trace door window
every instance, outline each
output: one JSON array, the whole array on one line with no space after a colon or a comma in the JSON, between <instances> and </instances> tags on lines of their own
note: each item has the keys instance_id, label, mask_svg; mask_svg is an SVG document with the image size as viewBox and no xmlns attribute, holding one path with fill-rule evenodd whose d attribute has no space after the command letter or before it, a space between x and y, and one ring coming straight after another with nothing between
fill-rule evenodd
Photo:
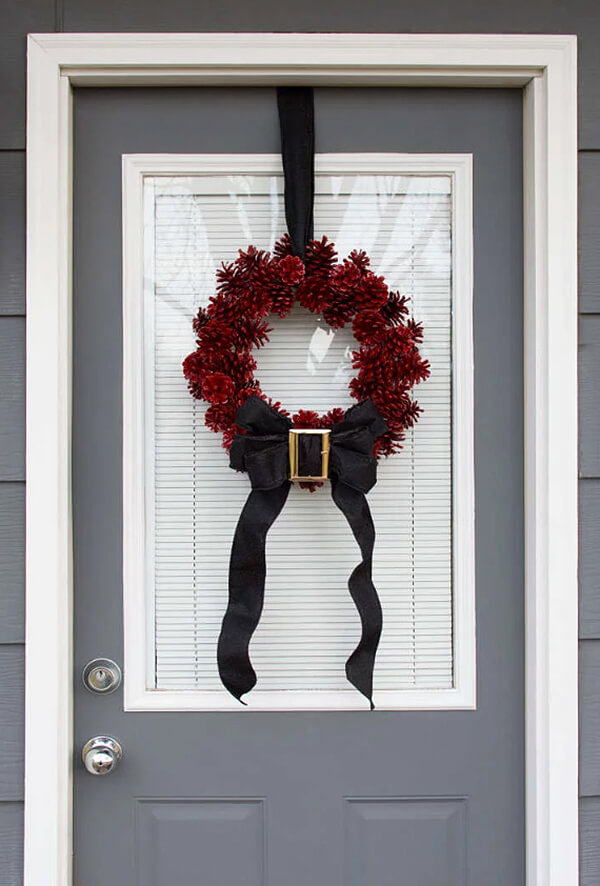
<instances>
[{"instance_id":1,"label":"door window","mask_svg":"<svg viewBox=\"0 0 600 886\"><path fill-rule=\"evenodd\" d=\"M125 664L128 708L225 709L238 706L222 687L216 667L216 643L226 603L229 554L235 526L248 492L248 478L231 470L219 437L204 426L205 406L188 395L180 363L193 347L192 317L215 290L215 270L249 244L269 250L285 230L280 157L230 155L217 158L125 157L124 426ZM375 672L375 700L378 708L471 707L475 698L473 528L470 156L351 155L319 156L316 175L315 234L334 240L341 259L356 247L370 254L373 270L409 299L411 314L425 326L421 352L431 365L431 378L414 391L424 412L401 452L380 462L378 483L368 496L377 532L373 575L385 616ZM311 494L293 487L287 505L268 536L265 608L250 651L260 681L247 702L251 708L352 708L363 705L344 677L344 662L360 637L360 623L346 584L357 561L357 545L325 486ZM256 353L261 389L289 410L348 408L354 341L350 327L335 331L299 306L283 320L270 316L270 342Z\"/></svg>"}]
</instances>

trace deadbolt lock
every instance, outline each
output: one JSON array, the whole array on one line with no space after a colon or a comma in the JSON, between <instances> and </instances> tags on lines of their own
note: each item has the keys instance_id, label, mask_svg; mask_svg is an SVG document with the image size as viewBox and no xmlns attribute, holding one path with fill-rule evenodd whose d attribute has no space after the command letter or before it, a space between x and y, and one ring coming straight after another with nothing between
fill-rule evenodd
<instances>
[{"instance_id":1,"label":"deadbolt lock","mask_svg":"<svg viewBox=\"0 0 600 886\"><path fill-rule=\"evenodd\" d=\"M82 674L83 685L91 692L97 694L109 694L113 692L121 685L122 677L121 669L117 663L112 660L105 658L98 658L88 662L84 668Z\"/></svg>"}]
</instances>

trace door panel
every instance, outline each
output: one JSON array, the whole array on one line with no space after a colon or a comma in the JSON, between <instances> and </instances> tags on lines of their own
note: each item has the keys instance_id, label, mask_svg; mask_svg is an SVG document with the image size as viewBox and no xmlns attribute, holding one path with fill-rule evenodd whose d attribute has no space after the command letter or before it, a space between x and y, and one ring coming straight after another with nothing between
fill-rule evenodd
<instances>
[{"instance_id":1,"label":"door panel","mask_svg":"<svg viewBox=\"0 0 600 886\"><path fill-rule=\"evenodd\" d=\"M135 847L139 868L139 882L147 886L161 886L174 880L179 883L201 883L205 886L220 886L225 883L239 883L245 886L261 886L265 881L265 844L264 805L261 800L204 800L196 799L174 800L165 799L151 800L137 800Z\"/></svg>"},{"instance_id":2,"label":"door panel","mask_svg":"<svg viewBox=\"0 0 600 886\"><path fill-rule=\"evenodd\" d=\"M351 886L374 884L381 886L395 886L399 881L399 868L411 873L408 882L422 884L462 884L466 882L466 800L442 798L413 799L347 800L345 853L346 875L344 882Z\"/></svg>"},{"instance_id":3,"label":"door panel","mask_svg":"<svg viewBox=\"0 0 600 886\"><path fill-rule=\"evenodd\" d=\"M325 886L464 886L474 884L523 886L524 878L523 499L521 93L513 90L323 89L315 90L318 151L472 152L474 156L475 352L475 435L478 706L476 711L225 713L123 713L122 692L104 697L90 695L81 685L80 670L87 661L102 654L122 661L121 285L120 168L121 153L277 152L279 139L275 94L271 89L216 89L80 90L75 95L74 366L75 683L75 743L78 750L92 734L116 734L125 749L122 767L106 778L92 778L77 764L75 783L75 847L79 880L84 886L167 884Z\"/></svg>"}]
</instances>

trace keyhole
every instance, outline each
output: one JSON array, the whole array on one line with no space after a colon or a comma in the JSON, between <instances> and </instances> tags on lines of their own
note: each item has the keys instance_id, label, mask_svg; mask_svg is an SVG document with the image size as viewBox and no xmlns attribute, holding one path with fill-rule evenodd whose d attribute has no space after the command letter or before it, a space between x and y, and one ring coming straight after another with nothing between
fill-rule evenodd
<instances>
[{"instance_id":1,"label":"keyhole","mask_svg":"<svg viewBox=\"0 0 600 886\"><path fill-rule=\"evenodd\" d=\"M107 659L94 659L87 664L83 670L82 675L83 683L88 690L95 693L111 693L121 685L121 672L119 666L114 661Z\"/></svg>"}]
</instances>

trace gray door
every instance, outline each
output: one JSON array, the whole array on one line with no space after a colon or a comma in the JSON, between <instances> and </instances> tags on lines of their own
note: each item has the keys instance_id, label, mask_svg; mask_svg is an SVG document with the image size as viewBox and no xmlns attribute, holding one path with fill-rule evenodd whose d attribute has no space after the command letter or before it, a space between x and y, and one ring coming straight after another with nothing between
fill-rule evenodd
<instances>
[{"instance_id":1,"label":"gray door","mask_svg":"<svg viewBox=\"0 0 600 886\"><path fill-rule=\"evenodd\" d=\"M81 686L80 669L99 654L122 661L121 298L120 163L123 152L277 152L278 128L274 91L267 89L80 90L75 96L74 443L75 607L75 745L78 752L91 735L117 735L126 753L120 769L104 778L91 777L76 759L74 820L77 883L86 886L462 886L522 886L524 882L523 500L521 94L517 90L319 89L315 93L318 151L472 152L474 156L476 547L478 705L475 711L223 713L124 713L121 691L106 697L91 695Z\"/></svg>"}]
</instances>

